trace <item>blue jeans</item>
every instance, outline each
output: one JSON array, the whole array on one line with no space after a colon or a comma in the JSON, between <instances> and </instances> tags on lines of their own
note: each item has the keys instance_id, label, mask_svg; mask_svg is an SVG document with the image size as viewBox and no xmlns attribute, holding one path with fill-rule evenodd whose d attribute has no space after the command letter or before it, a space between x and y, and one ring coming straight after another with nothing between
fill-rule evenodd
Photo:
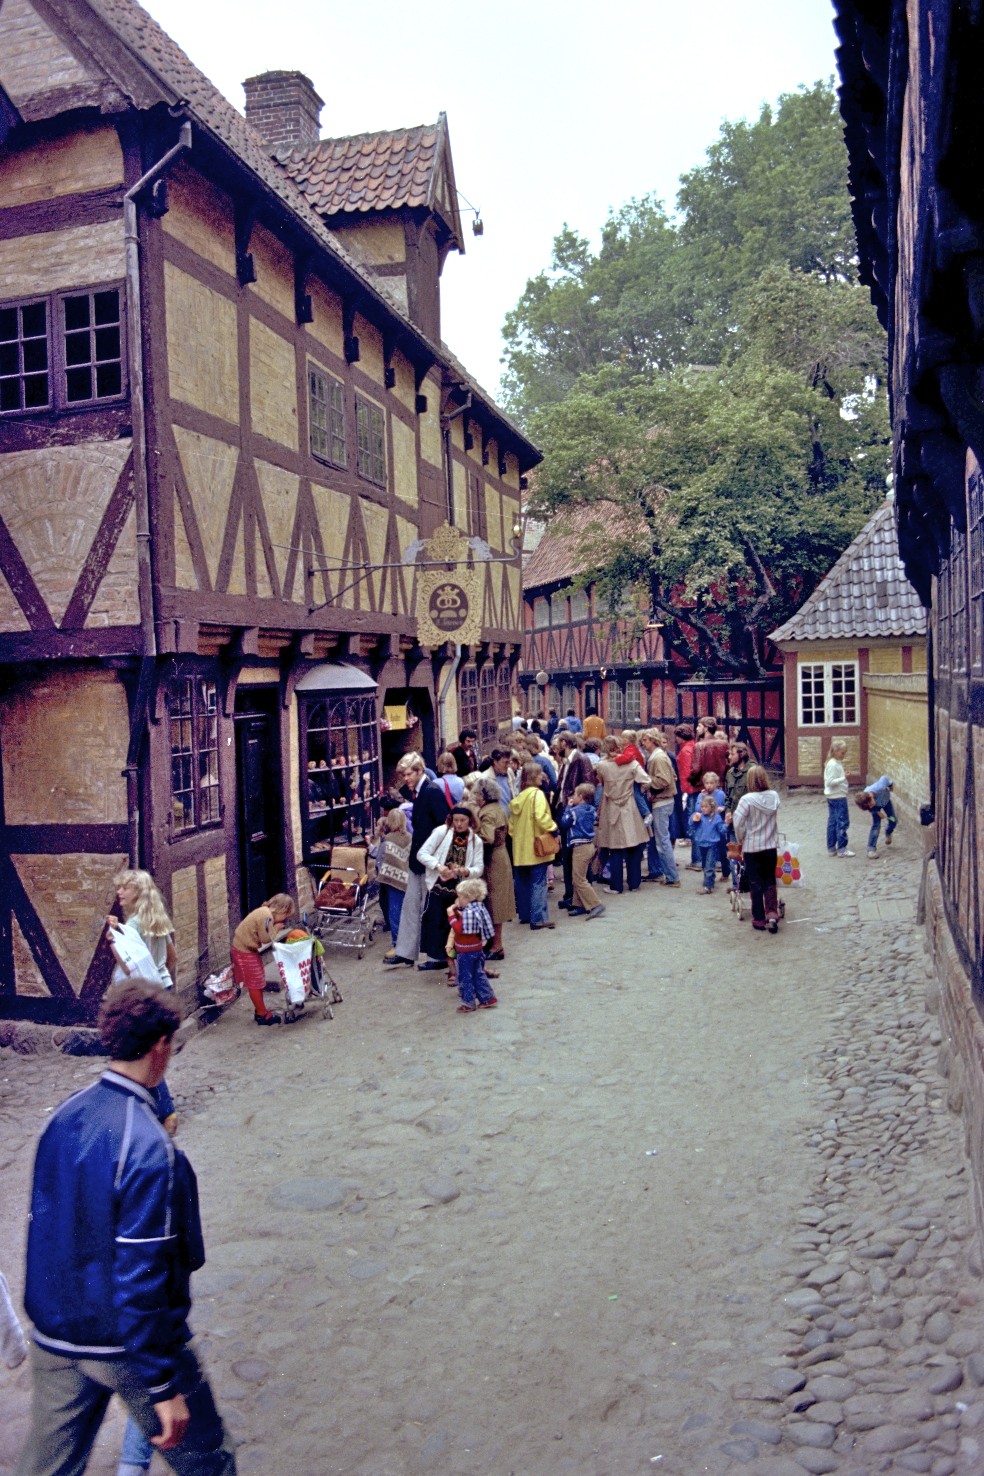
<instances>
[{"instance_id":1,"label":"blue jeans","mask_svg":"<svg viewBox=\"0 0 984 1476\"><path fill-rule=\"evenodd\" d=\"M718 842L714 842L712 845L700 845L701 864L703 868L703 883L706 890L714 891L720 847Z\"/></svg>"},{"instance_id":2,"label":"blue jeans","mask_svg":"<svg viewBox=\"0 0 984 1476\"><path fill-rule=\"evenodd\" d=\"M391 885L381 884L380 889L380 903L385 925L390 931L394 947L397 941L405 893L401 890Z\"/></svg>"},{"instance_id":3,"label":"blue jeans","mask_svg":"<svg viewBox=\"0 0 984 1476\"><path fill-rule=\"evenodd\" d=\"M649 855L650 859L649 870L653 876L653 855L655 850L658 866L655 874L664 876L667 882L674 882L678 880L678 873L674 857L673 846L670 834L670 825L674 806L667 804L653 806L653 837L650 843Z\"/></svg>"},{"instance_id":4,"label":"blue jeans","mask_svg":"<svg viewBox=\"0 0 984 1476\"><path fill-rule=\"evenodd\" d=\"M487 1002L496 997L485 973L483 952L480 950L472 953L457 953L456 958L456 976L461 1002L470 1007L476 1004L476 995L479 1002Z\"/></svg>"},{"instance_id":5,"label":"blue jeans","mask_svg":"<svg viewBox=\"0 0 984 1476\"><path fill-rule=\"evenodd\" d=\"M849 821L848 801L846 797L828 799L827 844L828 852L834 851L841 852L847 849Z\"/></svg>"},{"instance_id":6,"label":"blue jeans","mask_svg":"<svg viewBox=\"0 0 984 1476\"><path fill-rule=\"evenodd\" d=\"M149 1468L155 1449L131 1415L127 1420L120 1453L120 1466L127 1465Z\"/></svg>"},{"instance_id":7,"label":"blue jeans","mask_svg":"<svg viewBox=\"0 0 984 1476\"><path fill-rule=\"evenodd\" d=\"M879 810L872 811L872 818L867 847L869 851L875 851L880 832L882 811L886 820L886 838L892 835L898 823L892 802L888 800Z\"/></svg>"},{"instance_id":8,"label":"blue jeans","mask_svg":"<svg viewBox=\"0 0 984 1476\"><path fill-rule=\"evenodd\" d=\"M514 888L518 919L520 923L528 923L532 926L541 926L548 921L547 894L547 862L543 862L530 866L515 866L514 871Z\"/></svg>"}]
</instances>

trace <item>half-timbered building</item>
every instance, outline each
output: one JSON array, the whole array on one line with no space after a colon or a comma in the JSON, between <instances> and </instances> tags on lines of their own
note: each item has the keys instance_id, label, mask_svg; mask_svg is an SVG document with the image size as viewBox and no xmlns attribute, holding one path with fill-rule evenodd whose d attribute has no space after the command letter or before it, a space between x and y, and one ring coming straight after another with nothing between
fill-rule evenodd
<instances>
[{"instance_id":1,"label":"half-timbered building","mask_svg":"<svg viewBox=\"0 0 984 1476\"><path fill-rule=\"evenodd\" d=\"M984 414L980 405L984 373L984 200L980 151L979 100L984 52L984 15L979 5L956 0L836 0L841 90L861 273L889 336L890 393L899 551L909 577L929 611L929 729L931 804L925 812L932 852L923 893L940 991L943 1043L941 1060L951 1073L951 1101L965 1113L970 1162L977 1167L977 1219L984 1230L984 1195L979 1167L984 1161L984 707Z\"/></svg>"},{"instance_id":2,"label":"half-timbered building","mask_svg":"<svg viewBox=\"0 0 984 1476\"><path fill-rule=\"evenodd\" d=\"M189 985L228 944L230 921L279 887L293 891L302 868L336 838L365 833L386 771L405 747L433 747L466 707L472 672L504 718L520 649L521 599L517 543L521 481L539 454L441 342L439 277L449 252L464 250L446 122L343 140L319 138L320 97L302 73L271 73L248 81L245 120L134 0L2 0L0 25L0 1014L57 1022L90 1018L109 976L99 926L120 864L147 866L162 888L176 925L179 983ZM444 524L470 539L468 585L482 610L467 647L417 638L418 555Z\"/></svg>"},{"instance_id":3,"label":"half-timbered building","mask_svg":"<svg viewBox=\"0 0 984 1476\"><path fill-rule=\"evenodd\" d=\"M600 521L625 518L615 505L597 504L570 510L544 530L523 564L524 646L520 679L525 710L531 714L551 707L564 714L572 706L579 717L594 707L613 731L650 725L666 728L712 713L728 736L747 742L756 760L781 773L784 765L783 689L781 675L769 673L761 679L715 678L693 672L677 651L668 651L661 624L650 612L645 590L626 590L616 601L590 577L592 536Z\"/></svg>"}]
</instances>

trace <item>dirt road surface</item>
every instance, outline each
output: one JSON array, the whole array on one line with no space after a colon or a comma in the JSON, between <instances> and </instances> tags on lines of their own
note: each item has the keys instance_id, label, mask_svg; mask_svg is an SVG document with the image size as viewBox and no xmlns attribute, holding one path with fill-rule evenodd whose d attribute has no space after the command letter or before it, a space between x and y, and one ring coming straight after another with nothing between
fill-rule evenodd
<instances>
[{"instance_id":1,"label":"dirt road surface","mask_svg":"<svg viewBox=\"0 0 984 1476\"><path fill-rule=\"evenodd\" d=\"M312 1013L293 1026L257 1031L244 1000L177 1057L168 1076L202 1192L209 1262L194 1278L196 1331L245 1473L497 1476L835 1472L925 1471L937 1476L984 1471L984 1314L959 1121L947 1110L936 1066L938 1026L925 1007L928 967L914 919L922 836L909 824L869 863L857 820L853 861L826 857L823 800L793 795L782 807L786 834L800 844L807 886L792 891L778 938L736 923L725 894L699 896L701 877L684 871L679 891L646 884L637 896L605 897L607 917L588 923L559 915L555 932L507 927L497 1010L460 1017L442 974L383 969L381 942L365 957L329 955L346 1000L329 1022ZM0 1052L0 1260L19 1302L23 1284L23 1242L33 1143L51 1107L100 1068L91 1061ZM10 1471L27 1426L27 1367L0 1374L0 1474ZM115 1411L104 1427L89 1470L112 1474L122 1423Z\"/></svg>"}]
</instances>

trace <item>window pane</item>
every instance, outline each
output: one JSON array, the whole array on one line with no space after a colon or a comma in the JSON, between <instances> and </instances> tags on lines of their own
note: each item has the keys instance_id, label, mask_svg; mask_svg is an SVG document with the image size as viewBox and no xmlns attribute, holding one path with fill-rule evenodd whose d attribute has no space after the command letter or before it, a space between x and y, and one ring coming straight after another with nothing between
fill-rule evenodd
<instances>
[{"instance_id":1,"label":"window pane","mask_svg":"<svg viewBox=\"0 0 984 1476\"><path fill-rule=\"evenodd\" d=\"M0 309L0 342L16 341L18 334L18 311L14 308Z\"/></svg>"},{"instance_id":2,"label":"window pane","mask_svg":"<svg viewBox=\"0 0 984 1476\"><path fill-rule=\"evenodd\" d=\"M20 385L18 379L0 379L0 412L18 411L21 407Z\"/></svg>"},{"instance_id":3,"label":"window pane","mask_svg":"<svg viewBox=\"0 0 984 1476\"><path fill-rule=\"evenodd\" d=\"M22 336L26 338L31 337L44 337L47 332L47 304L43 301L22 306L20 312Z\"/></svg>"},{"instance_id":4,"label":"window pane","mask_svg":"<svg viewBox=\"0 0 984 1476\"><path fill-rule=\"evenodd\" d=\"M102 398L117 396L122 392L122 384L121 367L118 363L117 364L99 365L96 371L96 398Z\"/></svg>"},{"instance_id":5,"label":"window pane","mask_svg":"<svg viewBox=\"0 0 984 1476\"><path fill-rule=\"evenodd\" d=\"M97 362L104 362L108 360L120 360L120 332L118 327L107 327L98 329L95 334L95 356Z\"/></svg>"},{"instance_id":6,"label":"window pane","mask_svg":"<svg viewBox=\"0 0 984 1476\"><path fill-rule=\"evenodd\" d=\"M25 373L46 371L48 367L47 342L45 338L26 340L22 347L22 360ZM0 372L11 372L2 367L8 354L13 363L13 372L16 372L16 347L11 345L0 348Z\"/></svg>"},{"instance_id":7,"label":"window pane","mask_svg":"<svg viewBox=\"0 0 984 1476\"><path fill-rule=\"evenodd\" d=\"M69 402L74 402L91 399L93 395L92 378L91 371L87 368L69 370L66 375L66 397Z\"/></svg>"},{"instance_id":8,"label":"window pane","mask_svg":"<svg viewBox=\"0 0 984 1476\"><path fill-rule=\"evenodd\" d=\"M90 363L90 336L87 330L80 333L67 333L65 341L65 356L67 365L84 365Z\"/></svg>"},{"instance_id":9,"label":"window pane","mask_svg":"<svg viewBox=\"0 0 984 1476\"><path fill-rule=\"evenodd\" d=\"M97 325L110 324L118 324L120 320L119 301L119 293L117 289L112 289L94 294L94 320Z\"/></svg>"},{"instance_id":10,"label":"window pane","mask_svg":"<svg viewBox=\"0 0 984 1476\"><path fill-rule=\"evenodd\" d=\"M49 404L49 381L48 374L25 376L24 385L24 408L43 408Z\"/></svg>"},{"instance_id":11,"label":"window pane","mask_svg":"<svg viewBox=\"0 0 984 1476\"><path fill-rule=\"evenodd\" d=\"M65 326L66 331L81 328L88 328L90 324L90 304L88 295L83 296L71 296L64 299Z\"/></svg>"}]
</instances>

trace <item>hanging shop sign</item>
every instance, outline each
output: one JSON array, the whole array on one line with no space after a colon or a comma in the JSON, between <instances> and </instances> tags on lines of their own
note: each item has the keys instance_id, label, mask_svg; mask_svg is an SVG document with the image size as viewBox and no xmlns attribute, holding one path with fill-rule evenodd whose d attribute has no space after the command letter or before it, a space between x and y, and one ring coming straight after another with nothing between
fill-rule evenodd
<instances>
[{"instance_id":1,"label":"hanging shop sign","mask_svg":"<svg viewBox=\"0 0 984 1476\"><path fill-rule=\"evenodd\" d=\"M417 576L416 610L418 638L422 645L437 647L447 642L465 645L476 644L481 640L482 617L482 572L468 562L469 548L467 540L449 524L442 524L424 545L422 563L444 564L444 568L423 568Z\"/></svg>"}]
</instances>

